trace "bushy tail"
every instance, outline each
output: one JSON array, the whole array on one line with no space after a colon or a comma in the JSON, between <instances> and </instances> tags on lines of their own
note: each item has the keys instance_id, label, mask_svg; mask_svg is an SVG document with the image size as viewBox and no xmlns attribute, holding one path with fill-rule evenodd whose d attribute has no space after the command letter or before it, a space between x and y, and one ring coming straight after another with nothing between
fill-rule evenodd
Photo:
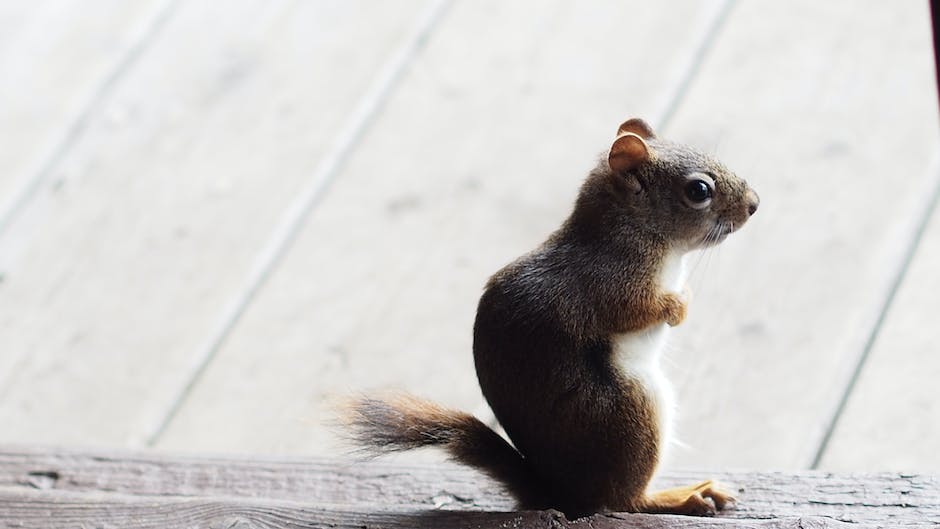
<instances>
[{"instance_id":1,"label":"bushy tail","mask_svg":"<svg viewBox=\"0 0 940 529\"><path fill-rule=\"evenodd\" d=\"M446 450L453 460L480 470L503 484L517 500L522 508L545 508L547 503L536 478L531 472L522 456L505 440L482 422L469 414L445 408L428 401L405 395L383 399L370 397L357 398L347 403L345 419L351 439L367 452L376 455L410 450L426 446L439 446Z\"/></svg>"}]
</instances>

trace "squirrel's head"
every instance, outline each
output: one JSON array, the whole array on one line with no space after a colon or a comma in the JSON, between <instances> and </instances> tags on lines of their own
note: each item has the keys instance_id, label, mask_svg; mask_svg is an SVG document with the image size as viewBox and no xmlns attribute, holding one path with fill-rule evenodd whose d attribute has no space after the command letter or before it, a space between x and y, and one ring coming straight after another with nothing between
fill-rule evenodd
<instances>
[{"instance_id":1,"label":"squirrel's head","mask_svg":"<svg viewBox=\"0 0 940 529\"><path fill-rule=\"evenodd\" d=\"M688 250L714 245L742 226L758 208L759 196L740 178L718 161L689 147L657 138L649 125L641 119L633 118L622 124L606 158L592 175L593 183L585 187L602 188L606 208L614 208L603 216L609 219L629 220L634 232L640 228ZM599 196L592 192L594 206Z\"/></svg>"}]
</instances>

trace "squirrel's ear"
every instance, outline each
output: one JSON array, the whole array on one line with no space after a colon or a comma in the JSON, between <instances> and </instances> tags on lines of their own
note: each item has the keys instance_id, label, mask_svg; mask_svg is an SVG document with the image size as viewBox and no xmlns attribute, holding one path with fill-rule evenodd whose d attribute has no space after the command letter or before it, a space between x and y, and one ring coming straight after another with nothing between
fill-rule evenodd
<instances>
[{"instance_id":1,"label":"squirrel's ear","mask_svg":"<svg viewBox=\"0 0 940 529\"><path fill-rule=\"evenodd\" d=\"M632 118L621 124L617 133L618 136L628 133L632 133L644 139L655 139L656 136L650 125L640 118Z\"/></svg>"},{"instance_id":2,"label":"squirrel's ear","mask_svg":"<svg viewBox=\"0 0 940 529\"><path fill-rule=\"evenodd\" d=\"M608 157L608 162L610 167L614 172L621 173L629 171L650 159L650 153L649 148L643 138L636 134L628 132L617 138L614 142L610 150Z\"/></svg>"}]
</instances>

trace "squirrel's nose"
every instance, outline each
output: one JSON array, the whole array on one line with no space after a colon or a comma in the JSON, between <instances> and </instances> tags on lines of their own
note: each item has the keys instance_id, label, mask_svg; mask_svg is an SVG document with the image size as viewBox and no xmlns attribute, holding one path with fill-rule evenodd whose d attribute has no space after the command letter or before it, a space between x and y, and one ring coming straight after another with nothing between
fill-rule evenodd
<instances>
[{"instance_id":1,"label":"squirrel's nose","mask_svg":"<svg viewBox=\"0 0 940 529\"><path fill-rule=\"evenodd\" d=\"M759 197L756 192L751 189L749 189L747 193L748 206L748 210L749 216L753 215L757 211L760 201Z\"/></svg>"}]
</instances>

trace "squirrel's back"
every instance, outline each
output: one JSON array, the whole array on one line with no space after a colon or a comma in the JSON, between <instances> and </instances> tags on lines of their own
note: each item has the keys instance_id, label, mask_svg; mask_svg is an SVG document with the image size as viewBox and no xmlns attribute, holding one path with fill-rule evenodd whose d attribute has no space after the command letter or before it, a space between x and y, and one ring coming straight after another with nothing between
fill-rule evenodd
<instances>
[{"instance_id":1,"label":"squirrel's back","mask_svg":"<svg viewBox=\"0 0 940 529\"><path fill-rule=\"evenodd\" d=\"M551 504L569 514L589 513L601 508L616 510L636 510L630 499L640 497L659 460L660 444L658 387L632 369L626 371L616 364L618 344L612 335L601 332L602 316L591 289L604 288L593 275L606 264L598 261L591 268L583 259L560 258L559 253L587 256L592 254L555 237L539 250L524 257L494 275L481 298L474 327L474 355L480 387L501 426L552 495Z\"/></svg>"}]
</instances>

